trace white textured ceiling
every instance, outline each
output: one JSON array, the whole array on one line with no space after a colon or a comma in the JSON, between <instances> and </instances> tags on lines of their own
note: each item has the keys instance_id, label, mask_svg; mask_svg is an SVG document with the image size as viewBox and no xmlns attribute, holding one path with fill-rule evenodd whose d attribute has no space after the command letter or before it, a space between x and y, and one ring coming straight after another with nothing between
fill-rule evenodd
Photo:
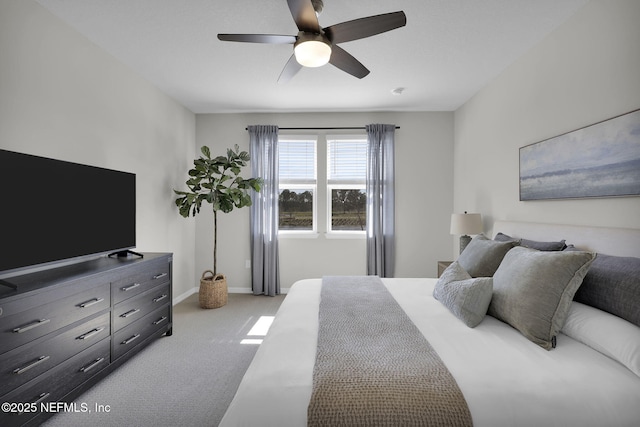
<instances>
[{"instance_id":1,"label":"white textured ceiling","mask_svg":"<svg viewBox=\"0 0 640 427\"><path fill-rule=\"evenodd\" d=\"M42 5L163 91L195 113L231 112L353 111L452 111L459 107L506 68L576 12L588 0L324 0L324 9L319 18L322 27L362 17L401 10L408 16L406 27L368 38L339 45L364 64L372 72L361 81L329 65L314 69L302 69L288 84L277 84L278 76L292 53L292 46L222 42L217 39L217 33L267 33L296 35L297 31L285 0L36 0ZM390 92L397 87L406 88L401 96Z\"/></svg>"}]
</instances>

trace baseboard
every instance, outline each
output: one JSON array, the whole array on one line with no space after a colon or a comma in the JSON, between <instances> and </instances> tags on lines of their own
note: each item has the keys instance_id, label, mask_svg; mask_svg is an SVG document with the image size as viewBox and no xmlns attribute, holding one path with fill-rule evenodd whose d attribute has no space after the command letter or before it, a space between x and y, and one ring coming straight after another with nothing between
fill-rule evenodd
<instances>
[{"instance_id":1,"label":"baseboard","mask_svg":"<svg viewBox=\"0 0 640 427\"><path fill-rule=\"evenodd\" d=\"M231 287L227 289L229 293L246 294L251 294L252 290L248 288L240 287ZM281 288L281 294L287 294L289 290L289 288Z\"/></svg>"},{"instance_id":2,"label":"baseboard","mask_svg":"<svg viewBox=\"0 0 640 427\"><path fill-rule=\"evenodd\" d=\"M252 290L250 288L242 287L229 287L228 289L228 293L244 294L248 294L252 293Z\"/></svg>"},{"instance_id":3,"label":"baseboard","mask_svg":"<svg viewBox=\"0 0 640 427\"><path fill-rule=\"evenodd\" d=\"M186 299L193 294L198 293L199 289L198 287L194 287L189 290L178 296L173 299L173 304L174 306L179 303ZM251 294L252 290L248 288L242 287L228 287L228 293L243 294ZM290 288L281 288L281 294L287 294Z\"/></svg>"},{"instance_id":4,"label":"baseboard","mask_svg":"<svg viewBox=\"0 0 640 427\"><path fill-rule=\"evenodd\" d=\"M181 302L190 296L198 292L198 287L194 287L184 293L173 298L173 304L174 306L177 304Z\"/></svg>"}]
</instances>

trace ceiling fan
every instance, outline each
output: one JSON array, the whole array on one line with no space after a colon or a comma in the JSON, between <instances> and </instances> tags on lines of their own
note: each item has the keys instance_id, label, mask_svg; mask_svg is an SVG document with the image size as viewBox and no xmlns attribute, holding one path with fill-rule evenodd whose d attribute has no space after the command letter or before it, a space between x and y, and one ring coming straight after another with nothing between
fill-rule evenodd
<instances>
[{"instance_id":1,"label":"ceiling fan","mask_svg":"<svg viewBox=\"0 0 640 427\"><path fill-rule=\"evenodd\" d=\"M275 44L294 44L294 53L288 61L278 79L278 83L286 83L303 67L317 67L330 63L340 69L358 78L362 78L369 74L369 70L356 59L336 44L364 38L392 30L406 25L406 15L401 11L362 18L333 25L325 28L321 28L318 21L318 15L323 7L323 0L287 0L288 6L299 31L296 36L268 34L218 34L218 40L227 41Z\"/></svg>"}]
</instances>

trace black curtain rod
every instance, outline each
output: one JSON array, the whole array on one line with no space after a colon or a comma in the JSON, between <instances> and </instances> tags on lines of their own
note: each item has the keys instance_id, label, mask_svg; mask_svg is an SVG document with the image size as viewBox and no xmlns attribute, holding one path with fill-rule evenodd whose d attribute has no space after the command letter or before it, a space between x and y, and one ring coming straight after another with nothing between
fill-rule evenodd
<instances>
[{"instance_id":1,"label":"black curtain rod","mask_svg":"<svg viewBox=\"0 0 640 427\"><path fill-rule=\"evenodd\" d=\"M279 130L364 130L367 128L363 126L361 127L285 127L279 128ZM400 129L400 126L395 126L395 129ZM248 127L244 129L248 131Z\"/></svg>"}]
</instances>

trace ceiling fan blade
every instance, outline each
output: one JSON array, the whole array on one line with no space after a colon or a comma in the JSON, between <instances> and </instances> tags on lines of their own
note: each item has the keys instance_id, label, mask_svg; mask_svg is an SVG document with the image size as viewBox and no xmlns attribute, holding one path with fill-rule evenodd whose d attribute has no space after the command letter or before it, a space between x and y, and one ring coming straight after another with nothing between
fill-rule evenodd
<instances>
[{"instance_id":1,"label":"ceiling fan blade","mask_svg":"<svg viewBox=\"0 0 640 427\"><path fill-rule=\"evenodd\" d=\"M297 61L294 54L290 58L281 73L278 79L278 83L282 84L286 83L292 79L298 72L302 67Z\"/></svg>"},{"instance_id":2,"label":"ceiling fan blade","mask_svg":"<svg viewBox=\"0 0 640 427\"><path fill-rule=\"evenodd\" d=\"M281 44L294 44L296 41L296 36L283 35L261 34L218 34L218 39L222 41L247 42L256 43Z\"/></svg>"},{"instance_id":3,"label":"ceiling fan blade","mask_svg":"<svg viewBox=\"0 0 640 427\"><path fill-rule=\"evenodd\" d=\"M343 49L336 45L333 45L330 59L330 63L340 69L360 79L364 77L371 72L355 58Z\"/></svg>"},{"instance_id":4,"label":"ceiling fan blade","mask_svg":"<svg viewBox=\"0 0 640 427\"><path fill-rule=\"evenodd\" d=\"M364 38L392 30L406 25L406 14L402 11L383 14L367 17L345 22L324 28L324 32L332 43L341 43Z\"/></svg>"},{"instance_id":5,"label":"ceiling fan blade","mask_svg":"<svg viewBox=\"0 0 640 427\"><path fill-rule=\"evenodd\" d=\"M320 28L314 8L310 0L287 0L290 11L297 26L300 31L316 33L320 33Z\"/></svg>"}]
</instances>

